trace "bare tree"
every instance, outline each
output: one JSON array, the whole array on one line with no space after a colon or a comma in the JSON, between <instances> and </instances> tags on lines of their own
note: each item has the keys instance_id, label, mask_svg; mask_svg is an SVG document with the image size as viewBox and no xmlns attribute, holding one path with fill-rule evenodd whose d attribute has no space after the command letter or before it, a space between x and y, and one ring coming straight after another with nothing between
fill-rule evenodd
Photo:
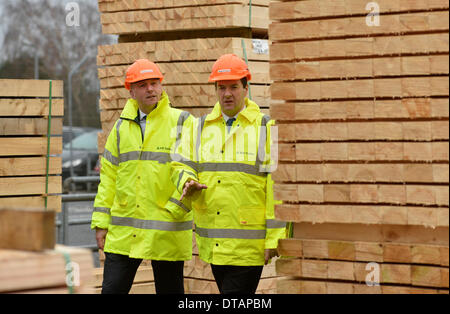
<instances>
[{"instance_id":1,"label":"bare tree","mask_svg":"<svg viewBox=\"0 0 450 314\"><path fill-rule=\"evenodd\" d=\"M34 59L37 53L39 60L39 65L44 78L61 79L66 81L68 74L75 64L88 53L90 57L73 78L73 109L74 125L83 125L100 126L99 115L97 111L99 92L99 83L96 64L97 46L116 42L116 37L102 34L97 1L89 0L68 1L38 0L4 0L1 19L4 30L4 37L1 47L0 72L0 77L17 76L24 78L34 78L34 71L30 71L30 65L34 64ZM75 23L70 22L75 18ZM67 96L67 85L65 91Z\"/></svg>"}]
</instances>

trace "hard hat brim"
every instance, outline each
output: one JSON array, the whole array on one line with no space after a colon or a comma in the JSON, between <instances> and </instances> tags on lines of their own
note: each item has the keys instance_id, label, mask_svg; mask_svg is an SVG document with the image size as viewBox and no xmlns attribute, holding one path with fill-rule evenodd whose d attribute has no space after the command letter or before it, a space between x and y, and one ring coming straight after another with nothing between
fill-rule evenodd
<instances>
[{"instance_id":1,"label":"hard hat brim","mask_svg":"<svg viewBox=\"0 0 450 314\"><path fill-rule=\"evenodd\" d=\"M209 77L209 82L227 81L240 80L243 78L247 77L247 80L250 81L251 79L251 75L249 74L247 75L240 76L236 75L222 75L218 77L217 76L213 78Z\"/></svg>"},{"instance_id":2,"label":"hard hat brim","mask_svg":"<svg viewBox=\"0 0 450 314\"><path fill-rule=\"evenodd\" d=\"M162 84L164 77L153 73L149 73L141 76L138 79L134 80L125 82L125 88L129 90L131 89L131 84L150 79L159 79Z\"/></svg>"}]
</instances>

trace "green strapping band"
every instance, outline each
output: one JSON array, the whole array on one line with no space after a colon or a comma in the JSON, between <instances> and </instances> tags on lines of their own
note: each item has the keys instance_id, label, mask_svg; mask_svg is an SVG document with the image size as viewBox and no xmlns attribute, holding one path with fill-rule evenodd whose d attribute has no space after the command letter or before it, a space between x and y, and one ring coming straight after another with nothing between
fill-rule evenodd
<instances>
[{"instance_id":1,"label":"green strapping band","mask_svg":"<svg viewBox=\"0 0 450 314\"><path fill-rule=\"evenodd\" d=\"M251 28L252 24L252 0L249 0L249 28Z\"/></svg>"},{"instance_id":2,"label":"green strapping band","mask_svg":"<svg viewBox=\"0 0 450 314\"><path fill-rule=\"evenodd\" d=\"M47 146L46 167L46 174L45 195L45 210L47 210L48 204L48 193L49 165L50 145L51 126L52 106L52 80L49 80L49 107L48 120L47 141Z\"/></svg>"},{"instance_id":3,"label":"green strapping band","mask_svg":"<svg viewBox=\"0 0 450 314\"><path fill-rule=\"evenodd\" d=\"M246 45L245 44L244 39L241 39L241 43L243 50L245 61L247 65L249 64L248 61L246 49ZM252 100L251 87L250 81L249 83L248 81L249 93L249 97L247 97L251 100Z\"/></svg>"},{"instance_id":4,"label":"green strapping band","mask_svg":"<svg viewBox=\"0 0 450 314\"><path fill-rule=\"evenodd\" d=\"M73 271L72 267L67 267L67 266L71 264L71 259L70 254L61 250L58 250L58 252L62 253L62 254L64 258L66 267L65 267L66 271L66 284L68 289L68 293L70 294L74 294L74 287L73 282L71 279L69 282L68 277L70 275L72 275Z\"/></svg>"}]
</instances>

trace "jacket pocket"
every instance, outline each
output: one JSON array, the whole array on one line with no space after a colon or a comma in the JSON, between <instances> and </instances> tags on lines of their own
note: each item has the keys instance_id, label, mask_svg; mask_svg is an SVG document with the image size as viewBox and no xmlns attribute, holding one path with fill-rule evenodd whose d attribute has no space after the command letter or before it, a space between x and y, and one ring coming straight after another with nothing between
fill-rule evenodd
<instances>
[{"instance_id":1,"label":"jacket pocket","mask_svg":"<svg viewBox=\"0 0 450 314\"><path fill-rule=\"evenodd\" d=\"M123 192L117 191L116 194L116 199L118 204L122 207L127 206L128 203L127 194Z\"/></svg>"},{"instance_id":2,"label":"jacket pocket","mask_svg":"<svg viewBox=\"0 0 450 314\"><path fill-rule=\"evenodd\" d=\"M248 207L243 207L238 209L239 215L239 221L241 225L264 225L265 223L265 208L263 207L254 208Z\"/></svg>"}]
</instances>

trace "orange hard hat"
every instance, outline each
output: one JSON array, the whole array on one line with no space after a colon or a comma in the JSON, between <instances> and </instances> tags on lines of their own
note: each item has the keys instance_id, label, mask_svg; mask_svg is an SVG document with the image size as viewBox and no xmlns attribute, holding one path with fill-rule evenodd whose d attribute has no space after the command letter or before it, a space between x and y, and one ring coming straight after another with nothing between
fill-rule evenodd
<instances>
[{"instance_id":1,"label":"orange hard hat","mask_svg":"<svg viewBox=\"0 0 450 314\"><path fill-rule=\"evenodd\" d=\"M218 59L213 66L211 74L209 78L209 82L215 82L223 80L239 80L246 77L249 82L251 79L251 74L249 70L248 65L240 58L234 54L225 54Z\"/></svg>"},{"instance_id":2,"label":"orange hard hat","mask_svg":"<svg viewBox=\"0 0 450 314\"><path fill-rule=\"evenodd\" d=\"M125 88L130 90L131 86L131 83L133 83L144 80L151 79L159 78L162 83L163 79L163 76L160 70L156 64L146 59L139 59L132 64L126 71Z\"/></svg>"}]
</instances>

